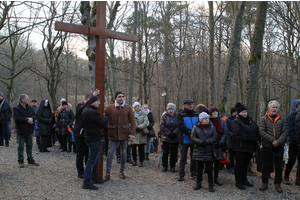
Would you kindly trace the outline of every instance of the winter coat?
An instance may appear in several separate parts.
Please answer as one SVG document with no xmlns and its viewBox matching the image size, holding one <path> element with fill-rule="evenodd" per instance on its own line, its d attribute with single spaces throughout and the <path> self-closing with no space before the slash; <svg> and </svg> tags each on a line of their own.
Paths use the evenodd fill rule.
<svg viewBox="0 0 300 200">
<path fill-rule="evenodd" d="M 235 118 L 235 116 L 229 115 L 226 120 L 225 122 L 227 129 L 227 137 L 226 142 L 229 149 L 232 149 L 232 139 L 233 135 L 232 126 L 233 121 Z"/>
<path fill-rule="evenodd" d="M 281 117 L 280 113 L 278 113 L 276 119 L 275 117 L 274 123 L 268 112 L 262 117 L 261 117 L 259 125 L 259 132 L 260 136 L 262 139 L 262 145 L 267 148 L 272 149 L 273 145 L 272 144 L 273 141 L 277 140 L 280 146 L 283 147 L 286 141 L 288 132 L 288 129 L 286 121 L 283 117 Z"/>
<path fill-rule="evenodd" d="M 136 128 L 137 127 L 141 130 L 147 127 L 149 123 L 148 119 L 147 114 L 145 111 L 141 110 L 141 112 L 138 116 L 135 111 L 134 113 L 135 119 Z M 137 144 L 135 145 L 143 144 L 147 144 L 147 135 L 142 135 L 141 131 L 137 131 L 136 131 L 134 141 L 127 144 L 132 145 Z"/>
<path fill-rule="evenodd" d="M 34 123 L 29 125 L 27 117 L 28 118 L 33 118 L 33 123 L 36 119 L 36 114 L 35 114 L 33 109 L 30 105 L 26 104 L 25 109 L 20 103 L 15 107 L 13 109 L 13 115 L 15 122 L 17 133 L 19 135 L 29 135 L 33 133 L 34 129 Z"/>
<path fill-rule="evenodd" d="M 147 115 L 149 123 L 149 126 L 148 124 L 147 128 L 149 131 L 151 130 L 154 131 L 153 127 L 155 122 L 154 119 L 153 115 L 151 111 L 149 111 L 149 113 Z M 150 137 L 148 133 L 147 137 Z"/>
<path fill-rule="evenodd" d="M 177 116 L 177 125 L 180 132 L 180 136 L 179 138 L 180 144 L 192 144 L 192 142 L 190 139 L 190 135 L 192 130 L 195 125 L 199 120 L 198 117 L 199 114 L 193 110 L 183 109 Z"/>
<path fill-rule="evenodd" d="M 109 121 L 108 130 L 108 139 L 111 140 L 128 140 L 130 134 L 131 135 L 135 136 L 135 131 L 136 127 L 135 122 L 135 118 L 134 113 L 131 107 L 127 104 L 126 104 L 122 107 L 123 106 L 116 107 L 116 104 L 110 104 L 112 105 L 108 105 L 105 109 L 105 116 L 108 116 Z"/>
<path fill-rule="evenodd" d="M 87 105 L 82 112 L 82 123 L 84 130 L 84 137 L 86 141 L 101 141 L 102 137 L 103 139 L 103 134 L 101 129 L 105 127 L 106 123 L 106 121 L 104 121 L 97 110 L 97 108 L 91 105 Z"/>
<path fill-rule="evenodd" d="M 65 110 L 61 108 L 60 109 L 57 115 L 56 126 L 59 130 L 58 129 L 59 134 L 65 135 L 69 134 L 68 127 L 66 126 L 72 127 L 72 123 L 74 122 L 74 114 L 71 108 L 68 106 Z"/>
<path fill-rule="evenodd" d="M 10 120 L 12 114 L 11 109 L 8 103 L 5 99 L 2 99 L 2 101 L 0 101 L 0 121 L 9 121 L 9 118 Z"/>
<path fill-rule="evenodd" d="M 54 117 L 52 113 L 49 103 L 47 107 L 44 107 L 45 100 L 44 100 L 42 101 L 41 102 L 39 108 L 37 112 L 38 129 L 39 135 L 51 135 L 52 133 L 52 129 L 54 122 Z"/>
<path fill-rule="evenodd" d="M 255 121 L 253 121 L 250 117 L 249 120 L 249 124 L 245 123 L 240 119 L 243 116 L 240 116 L 233 120 L 232 127 L 233 134 L 232 141 L 232 147 L 233 151 L 242 152 L 255 152 L 256 150 L 257 143 L 260 139 L 258 127 Z"/>
<path fill-rule="evenodd" d="M 168 113 L 167 112 L 162 115 L 160 125 L 161 137 L 161 141 L 163 142 L 174 143 L 178 143 L 179 141 L 179 130 L 177 126 L 177 114 L 175 111 L 173 116 L 172 116 Z M 168 134 L 173 133 L 177 136 L 176 137 L 172 138 L 168 136 L 170 135 Z"/>
<path fill-rule="evenodd" d="M 296 118 L 295 116 L 295 121 L 298 137 L 297 136 L 298 140 L 297 143 L 299 147 L 300 143 L 300 110 L 297 110 L 295 113 Z"/>
<path fill-rule="evenodd" d="M 84 138 L 84 134 L 82 128 L 83 128 L 82 111 L 86 108 L 86 104 L 84 103 L 79 103 L 76 107 L 75 123 L 74 130 L 74 136 L 77 137 Z"/>
<path fill-rule="evenodd" d="M 194 127 L 192 130 L 191 135 L 191 141 L 192 141 L 194 145 L 193 158 L 194 160 L 205 161 L 211 161 L 215 160 L 213 151 L 215 147 L 214 146 L 217 141 L 217 139 L 218 135 L 212 123 L 210 122 L 203 130 L 203 128 L 200 122 L 198 122 Z M 203 146 L 203 141 L 207 142 L 207 146 Z"/>
<path fill-rule="evenodd" d="M 224 157 L 223 151 L 222 149 L 222 145 L 223 147 L 225 143 L 226 144 L 227 133 L 227 129 L 225 121 L 221 118 L 220 117 L 221 126 L 223 130 L 223 133 L 220 133 L 220 137 L 218 134 L 217 142 L 221 143 L 221 146 L 220 147 L 216 147 L 215 145 L 215 149 L 216 157 L 218 158 L 217 160 L 223 159 Z M 212 124 L 214 126 L 212 121 L 210 121 Z"/>
<path fill-rule="evenodd" d="M 287 115 L 286 120 L 289 131 L 287 136 L 289 144 L 297 144 L 298 142 L 298 134 L 295 122 L 296 111 L 296 107 L 299 102 L 300 104 L 300 100 L 298 99 L 297 99 L 293 101 L 291 105 L 292 107 L 292 112 Z"/>
</svg>

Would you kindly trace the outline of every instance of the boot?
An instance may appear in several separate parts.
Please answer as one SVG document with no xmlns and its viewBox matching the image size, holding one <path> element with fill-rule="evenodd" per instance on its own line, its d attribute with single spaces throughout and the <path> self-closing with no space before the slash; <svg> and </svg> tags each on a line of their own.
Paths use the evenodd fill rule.
<svg viewBox="0 0 300 200">
<path fill-rule="evenodd" d="M 162 172 L 166 172 L 167 171 L 167 167 L 163 167 L 163 168 Z"/>
<path fill-rule="evenodd" d="M 24 161 L 22 160 L 17 161 L 19 162 L 19 166 L 20 168 L 24 168 Z"/>
<path fill-rule="evenodd" d="M 219 182 L 218 178 L 215 178 L 214 180 L 215 184 L 219 185 L 220 186 L 223 184 Z"/>
<path fill-rule="evenodd" d="M 283 193 L 283 191 L 280 184 L 275 184 L 275 190 L 279 193 Z"/>
<path fill-rule="evenodd" d="M 143 162 L 140 162 L 139 165 L 139 167 L 143 167 Z"/>
<path fill-rule="evenodd" d="M 259 190 L 263 191 L 267 189 L 268 189 L 268 184 L 267 183 L 263 183 L 260 187 Z"/>
<path fill-rule="evenodd" d="M 198 190 L 202 188 L 201 186 L 201 182 L 197 182 L 199 183 L 196 183 L 196 186 L 192 189 L 197 190 Z"/>
<path fill-rule="evenodd" d="M 149 153 L 146 153 L 146 160 L 149 160 Z"/>
<path fill-rule="evenodd" d="M 210 192 L 214 192 L 215 191 L 212 184 L 209 184 L 209 190 Z"/>
<path fill-rule="evenodd" d="M 133 161 L 132 166 L 136 166 L 136 161 Z"/>
<path fill-rule="evenodd" d="M 34 165 L 35 166 L 39 166 L 39 164 L 35 162 L 36 161 L 32 158 L 29 162 L 28 160 L 28 164 Z"/>
</svg>

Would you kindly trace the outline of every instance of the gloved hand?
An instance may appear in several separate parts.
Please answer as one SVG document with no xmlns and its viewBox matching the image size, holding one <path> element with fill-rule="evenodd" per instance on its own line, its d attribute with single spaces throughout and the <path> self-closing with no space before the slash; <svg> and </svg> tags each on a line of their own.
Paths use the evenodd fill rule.
<svg viewBox="0 0 300 200">
<path fill-rule="evenodd" d="M 222 143 L 218 142 L 215 144 L 216 149 L 217 148 L 221 148 L 222 147 Z"/>
<path fill-rule="evenodd" d="M 207 141 L 203 141 L 202 144 L 203 147 L 205 147 L 209 144 L 208 143 Z"/>
<path fill-rule="evenodd" d="M 136 127 L 136 132 L 139 132 L 140 131 L 139 127 Z"/>
<path fill-rule="evenodd" d="M 176 134 L 172 132 L 170 134 L 169 132 L 169 137 L 172 138 L 176 138 Z"/>
</svg>

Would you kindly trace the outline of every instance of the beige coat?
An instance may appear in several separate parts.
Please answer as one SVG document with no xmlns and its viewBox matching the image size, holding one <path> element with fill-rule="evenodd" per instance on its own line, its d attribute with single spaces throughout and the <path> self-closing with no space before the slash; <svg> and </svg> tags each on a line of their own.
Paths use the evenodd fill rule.
<svg viewBox="0 0 300 200">
<path fill-rule="evenodd" d="M 135 118 L 136 126 L 138 126 L 140 130 L 141 130 L 147 127 L 149 123 L 147 115 L 148 114 L 144 111 L 143 110 L 139 116 L 137 116 L 135 112 L 134 114 Z M 137 145 L 142 144 L 146 144 L 147 142 L 147 135 L 143 135 L 142 136 L 141 131 L 139 131 L 135 133 L 135 137 L 133 141 L 128 143 L 129 145 L 133 145 L 135 144 Z"/>
</svg>

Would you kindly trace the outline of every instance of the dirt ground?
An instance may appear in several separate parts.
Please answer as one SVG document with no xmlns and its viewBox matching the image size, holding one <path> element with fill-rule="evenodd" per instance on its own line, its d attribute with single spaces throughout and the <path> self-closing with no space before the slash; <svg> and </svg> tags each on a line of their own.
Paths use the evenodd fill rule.
<svg viewBox="0 0 300 200">
<path fill-rule="evenodd" d="M 261 184 L 261 180 L 259 176 L 249 176 L 249 181 L 253 183 L 255 187 L 248 187 L 243 191 L 235 188 L 234 174 L 221 169 L 219 177 L 224 186 L 215 186 L 215 193 L 208 192 L 207 175 L 203 175 L 204 180 L 202 189 L 197 191 L 192 190 L 195 184 L 195 180 L 189 178 L 189 164 L 186 165 L 186 176 L 184 182 L 177 182 L 178 172 L 174 173 L 168 171 L 163 173 L 158 166 L 158 154 L 151 154 L 150 161 L 144 161 L 144 167 L 133 166 L 126 164 L 125 174 L 127 179 L 122 180 L 118 177 L 119 165 L 114 158 L 112 170 L 111 180 L 103 184 L 98 184 L 100 190 L 94 191 L 80 189 L 84 180 L 77 178 L 75 163 L 75 153 L 60 152 L 58 145 L 51 147 L 49 153 L 39 153 L 36 145 L 34 145 L 33 150 L 34 158 L 41 166 L 29 166 L 25 163 L 25 168 L 19 168 L 17 160 L 17 143 L 14 135 L 9 147 L 0 147 L 0 199 L 11 199 L 15 200 L 22 199 L 51 199 L 55 200 L 60 199 L 105 199 L 300 199 L 300 194 L 299 187 L 293 184 L 289 186 L 282 184 L 284 193 L 280 194 L 274 190 L 273 179 L 269 183 L 269 189 L 263 192 L 257 190 Z M 104 156 L 104 173 L 106 166 L 106 159 Z M 178 170 L 178 163 L 175 169 Z"/>
</svg>

